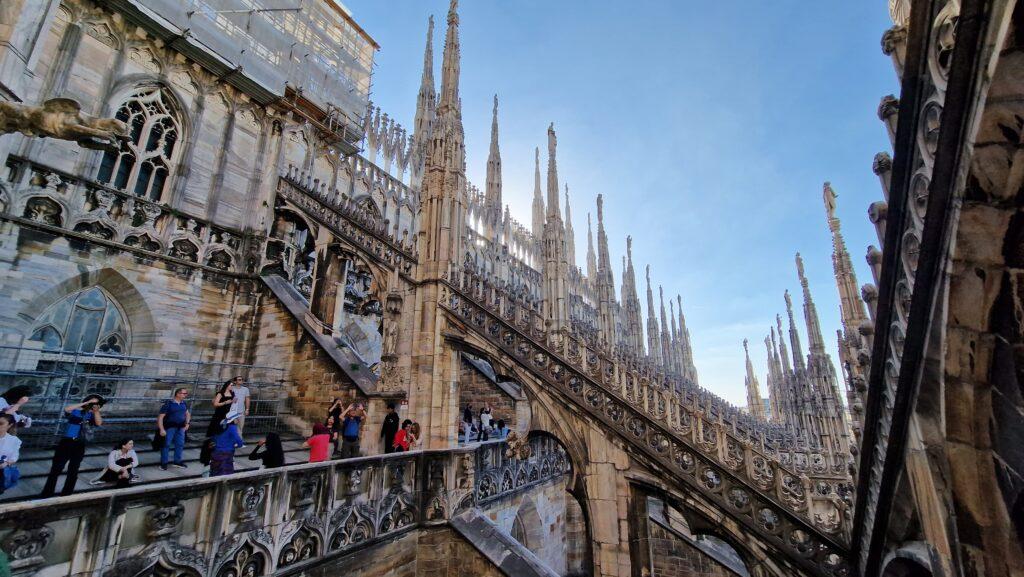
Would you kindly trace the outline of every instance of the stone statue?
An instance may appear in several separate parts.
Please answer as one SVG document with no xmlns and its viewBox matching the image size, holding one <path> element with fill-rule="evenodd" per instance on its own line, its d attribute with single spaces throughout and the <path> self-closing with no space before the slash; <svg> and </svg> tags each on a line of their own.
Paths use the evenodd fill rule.
<svg viewBox="0 0 1024 577">
<path fill-rule="evenodd" d="M 40 107 L 0 101 L 0 135 L 17 132 L 25 135 L 76 141 L 85 148 L 104 150 L 116 150 L 120 141 L 126 139 L 128 135 L 127 126 L 122 121 L 115 119 L 97 118 L 81 113 L 81 106 L 77 101 L 66 98 L 54 98 L 45 101 Z"/>
<path fill-rule="evenodd" d="M 837 195 L 831 187 L 829 182 L 826 182 L 823 187 L 823 199 L 828 216 L 830 219 L 835 218 L 836 201 Z"/>
<path fill-rule="evenodd" d="M 399 319 L 397 316 L 392 318 L 386 323 L 387 325 L 385 332 L 383 344 L 383 356 L 391 356 L 395 355 L 397 347 L 397 341 L 398 323 Z"/>
</svg>

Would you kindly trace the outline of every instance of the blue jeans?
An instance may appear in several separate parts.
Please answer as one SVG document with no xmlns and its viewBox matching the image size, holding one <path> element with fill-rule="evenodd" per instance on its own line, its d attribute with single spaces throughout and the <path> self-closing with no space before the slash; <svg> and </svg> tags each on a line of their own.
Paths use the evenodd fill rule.
<svg viewBox="0 0 1024 577">
<path fill-rule="evenodd" d="M 174 447 L 174 463 L 179 464 L 183 462 L 183 452 L 185 437 L 185 428 L 177 428 L 165 427 L 166 435 L 164 444 L 161 450 L 161 465 L 165 467 L 168 463 L 169 453 L 172 443 Z"/>
</svg>

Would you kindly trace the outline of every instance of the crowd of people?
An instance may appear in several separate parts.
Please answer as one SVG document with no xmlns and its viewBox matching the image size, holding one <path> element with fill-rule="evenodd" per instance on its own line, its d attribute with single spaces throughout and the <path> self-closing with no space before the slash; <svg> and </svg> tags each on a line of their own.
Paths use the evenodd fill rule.
<svg viewBox="0 0 1024 577">
<path fill-rule="evenodd" d="M 497 419 L 493 416 L 491 406 L 487 403 L 476 412 L 471 405 L 467 404 L 463 410 L 460 425 L 463 439 L 465 443 L 471 442 L 475 433 L 475 441 L 486 441 L 492 438 L 497 439 L 503 439 L 507 437 L 509 429 L 503 419 Z"/>
<path fill-rule="evenodd" d="M 199 462 L 210 469 L 204 475 L 214 476 L 227 475 L 235 471 L 234 459 L 236 451 L 246 446 L 242 435 L 251 406 L 251 394 L 242 377 L 234 377 L 223 384 L 210 401 L 213 411 L 200 444 Z M 51 464 L 40 497 L 45 498 L 55 495 L 60 475 L 66 476 L 59 495 L 71 495 L 76 488 L 80 466 L 97 427 L 104 426 L 103 409 L 108 400 L 98 394 L 88 394 L 80 402 L 63 407 L 57 444 L 54 448 Z M 346 403 L 335 397 L 327 410 L 324 421 L 314 423 L 311 433 L 301 445 L 309 451 L 308 462 L 322 462 L 334 457 L 344 459 L 361 456 L 361 431 L 369 415 L 362 402 Z M 189 468 L 184 459 L 186 439 L 192 424 L 192 402 L 187 388 L 179 387 L 160 405 L 151 444 L 160 455 L 159 464 L 161 470 Z M 21 412 L 30 399 L 33 391 L 27 386 L 14 386 L 0 396 L 0 494 L 18 484 L 20 474 L 17 465 L 22 443 L 17 434 L 18 430 L 32 426 L 32 419 Z M 134 440 L 126 437 L 118 440 L 107 456 L 106 466 L 89 484 L 125 487 L 141 480 Z M 385 453 L 416 450 L 422 443 L 420 425 L 410 419 L 400 419 L 394 403 L 388 403 L 380 431 L 380 437 Z M 268 432 L 247 457 L 252 461 L 260 461 L 264 468 L 281 467 L 286 463 L 280 433 Z M 470 423 L 466 433 L 477 431 L 478 439 L 486 440 L 489 435 L 503 436 L 508 433 L 503 421 L 491 422 L 489 406 L 481 410 L 476 425 L 472 424 L 473 413 L 467 404 L 466 410 Z"/>
</svg>

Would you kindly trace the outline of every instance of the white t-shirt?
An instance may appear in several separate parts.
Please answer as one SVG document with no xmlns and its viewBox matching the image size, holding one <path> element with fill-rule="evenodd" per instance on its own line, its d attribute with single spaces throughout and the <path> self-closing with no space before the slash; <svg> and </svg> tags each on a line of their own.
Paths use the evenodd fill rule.
<svg viewBox="0 0 1024 577">
<path fill-rule="evenodd" d="M 490 412 L 485 412 L 480 415 L 481 424 L 485 429 L 490 427 L 492 418 Z"/>
<path fill-rule="evenodd" d="M 245 386 L 239 386 L 237 387 L 233 387 L 232 392 L 234 396 L 234 400 L 231 408 L 231 412 L 236 412 L 243 415 L 245 411 L 245 401 L 250 395 L 249 389 Z"/>
<path fill-rule="evenodd" d="M 19 453 L 22 442 L 19 438 L 9 433 L 0 438 L 0 457 L 6 457 L 6 462 L 9 464 L 13 464 L 17 462 L 19 458 Z"/>
</svg>

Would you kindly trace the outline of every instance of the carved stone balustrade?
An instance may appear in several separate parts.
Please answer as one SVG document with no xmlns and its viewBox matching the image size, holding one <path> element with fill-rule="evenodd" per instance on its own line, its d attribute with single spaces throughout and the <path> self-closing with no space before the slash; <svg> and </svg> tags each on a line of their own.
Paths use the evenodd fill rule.
<svg viewBox="0 0 1024 577">
<path fill-rule="evenodd" d="M 298 207 L 306 214 L 363 251 L 368 257 L 376 259 L 391 268 L 398 266 L 402 273 L 411 274 L 416 261 L 412 239 L 398 240 L 388 228 L 386 221 L 352 203 L 350 199 L 335 189 L 328 190 L 326 186 L 313 181 L 304 173 L 290 166 L 288 171 L 281 175 L 278 186 L 278 195 Z"/>
<path fill-rule="evenodd" d="M 444 524 L 453 516 L 485 502 L 526 490 L 571 471 L 565 451 L 552 437 L 530 436 L 527 457 L 505 455 L 506 443 L 497 441 L 460 449 L 410 452 L 259 470 L 221 477 L 192 479 L 20 503 L 0 508 L 0 547 L 7 553 L 14 576 L 98 575 L 131 577 L 144 574 L 187 574 L 203 576 L 290 574 L 427 524 Z"/>
<path fill-rule="evenodd" d="M 10 157 L 7 164 L 9 180 L 0 184 L 0 214 L 41 228 L 58 230 L 63 234 L 78 235 L 85 239 L 155 256 L 192 267 L 202 268 L 217 272 L 241 275 L 255 273 L 263 240 L 257 237 L 245 237 L 240 231 L 230 230 L 176 211 L 167 206 L 110 188 L 95 182 L 70 176 L 16 157 Z"/>
</svg>

